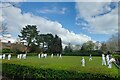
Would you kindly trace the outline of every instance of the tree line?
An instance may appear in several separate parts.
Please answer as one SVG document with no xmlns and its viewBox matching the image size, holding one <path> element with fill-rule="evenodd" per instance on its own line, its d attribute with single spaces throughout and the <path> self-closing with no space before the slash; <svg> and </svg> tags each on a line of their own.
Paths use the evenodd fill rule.
<svg viewBox="0 0 120 80">
<path fill-rule="evenodd" d="M 44 34 L 40 34 L 40 30 L 39 32 L 36 25 L 28 25 L 26 26 L 21 30 L 20 35 L 18 35 L 19 38 L 21 42 L 24 42 L 24 45 L 20 44 L 13 43 L 13 45 L 11 47 L 11 51 L 15 53 L 26 52 L 33 52 L 38 53 L 42 52 L 53 53 L 61 53 L 62 51 L 62 42 L 61 38 L 57 35 L 54 35 L 50 33 Z M 118 33 L 114 34 L 105 42 L 99 42 L 98 41 L 95 43 L 92 41 L 88 41 L 84 43 L 82 45 L 76 44 L 78 45 L 75 45 L 76 50 L 75 48 L 74 50 L 71 43 L 68 43 L 67 47 L 66 45 L 63 51 L 66 53 L 75 52 L 80 52 L 80 51 L 84 52 L 89 51 L 93 51 L 97 50 L 101 51 L 105 53 L 108 51 L 110 51 L 112 53 L 116 51 L 119 51 L 119 46 L 120 40 L 117 38 L 119 38 Z M 2 30 L 3 32 L 1 33 L 5 34 L 7 32 L 7 28 L 4 26 L 3 25 L 3 30 Z M 101 44 L 101 46 L 95 45 L 97 44 L 101 43 L 100 44 Z M 5 50 L 5 51 L 9 52 L 6 50 Z"/>
<path fill-rule="evenodd" d="M 16 49 L 20 52 L 27 52 L 25 53 L 32 52 L 36 52 L 34 53 L 38 52 L 37 53 L 43 52 L 48 53 L 61 53 L 62 51 L 62 42 L 61 38 L 57 35 L 54 35 L 50 33 L 46 34 L 40 34 L 40 30 L 39 32 L 36 25 L 29 25 L 25 26 L 21 31 L 19 36 L 18 34 L 18 36 L 20 40 L 20 42 L 23 42 L 24 43 L 24 47 L 22 46 L 21 45 L 22 49 L 20 48 Z M 17 46 L 18 45 L 20 46 L 21 44 L 14 44 L 13 49 L 14 51 Z"/>
</svg>

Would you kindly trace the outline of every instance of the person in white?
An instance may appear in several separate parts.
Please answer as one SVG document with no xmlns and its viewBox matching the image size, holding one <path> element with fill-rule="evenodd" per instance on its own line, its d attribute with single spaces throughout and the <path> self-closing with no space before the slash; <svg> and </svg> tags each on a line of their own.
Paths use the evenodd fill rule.
<svg viewBox="0 0 120 80">
<path fill-rule="evenodd" d="M 22 54 L 20 54 L 19 57 L 20 60 L 22 58 Z"/>
<path fill-rule="evenodd" d="M 112 57 L 109 61 L 108 68 L 112 68 L 112 62 L 115 62 L 115 59 L 113 58 Z"/>
<path fill-rule="evenodd" d="M 106 55 L 102 54 L 102 65 L 106 65 L 105 56 Z"/>
<path fill-rule="evenodd" d="M 25 59 L 26 59 L 26 54 L 23 54 L 22 58 Z"/>
<path fill-rule="evenodd" d="M 46 52 L 44 55 L 44 58 L 48 57 L 47 56 Z"/>
<path fill-rule="evenodd" d="M 106 55 L 107 65 L 109 65 L 109 55 L 108 54 Z"/>
<path fill-rule="evenodd" d="M 2 59 L 2 55 L 0 55 L 0 59 Z"/>
<path fill-rule="evenodd" d="M 38 54 L 38 58 L 40 58 L 40 54 Z"/>
<path fill-rule="evenodd" d="M 8 55 L 8 60 L 12 59 L 11 58 L 11 54 Z"/>
<path fill-rule="evenodd" d="M 42 59 L 44 56 L 42 53 L 41 55 Z"/>
<path fill-rule="evenodd" d="M 5 59 L 5 54 L 4 55 L 3 53 L 2 58 Z"/>
<path fill-rule="evenodd" d="M 25 53 L 24 56 L 25 60 L 27 56 Z"/>
<path fill-rule="evenodd" d="M 92 59 L 92 57 L 90 53 L 89 61 L 93 60 Z"/>
<path fill-rule="evenodd" d="M 18 54 L 17 56 L 18 60 L 20 58 L 20 54 Z"/>
<path fill-rule="evenodd" d="M 62 58 L 62 55 L 60 54 L 59 58 Z"/>
<path fill-rule="evenodd" d="M 85 65 L 85 60 L 83 56 L 81 61 L 82 63 L 83 68 Z"/>
<path fill-rule="evenodd" d="M 59 54 L 57 54 L 57 57 L 59 57 Z"/>
<path fill-rule="evenodd" d="M 53 58 L 53 54 L 51 54 L 51 58 Z"/>
</svg>

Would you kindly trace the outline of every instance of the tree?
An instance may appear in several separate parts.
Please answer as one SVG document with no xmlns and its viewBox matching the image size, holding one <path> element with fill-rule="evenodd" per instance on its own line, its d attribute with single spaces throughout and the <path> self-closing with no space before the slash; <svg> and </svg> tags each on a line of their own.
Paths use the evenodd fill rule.
<svg viewBox="0 0 120 80">
<path fill-rule="evenodd" d="M 94 50 L 94 48 L 95 44 L 91 41 L 89 41 L 85 43 L 84 42 L 81 48 L 81 50 L 89 51 Z"/>
<path fill-rule="evenodd" d="M 68 53 L 66 52 L 69 52 L 69 50 L 67 46 L 65 46 L 64 51 L 64 52 Z"/>
<path fill-rule="evenodd" d="M 15 43 L 11 45 L 11 51 L 14 53 L 18 53 L 16 54 L 23 53 L 24 53 L 26 49 L 26 48 L 27 47 L 22 44 Z"/>
<path fill-rule="evenodd" d="M 51 34 L 41 34 L 36 37 L 36 41 L 37 45 L 43 49 L 48 52 L 50 52 L 50 48 L 53 43 L 54 36 Z"/>
<path fill-rule="evenodd" d="M 107 49 L 111 52 L 117 51 L 118 49 L 118 34 L 116 34 L 118 33 L 114 34 L 110 37 L 112 38 L 108 38 L 110 39 L 106 42 Z"/>
<path fill-rule="evenodd" d="M 74 48 L 74 50 L 79 51 L 81 48 L 82 47 L 78 44 L 76 44 Z"/>
<path fill-rule="evenodd" d="M 107 52 L 107 48 L 106 43 L 102 43 L 101 45 L 101 49 L 100 50 L 105 53 Z"/>
<path fill-rule="evenodd" d="M 67 43 L 69 44 L 66 46 L 65 45 L 64 52 L 68 53 L 73 51 L 71 43 Z"/>
<path fill-rule="evenodd" d="M 50 52 L 57 53 L 61 53 L 62 51 L 62 43 L 61 38 L 59 38 L 56 34 L 53 40 L 50 48 Z"/>
<path fill-rule="evenodd" d="M 94 50 L 94 48 L 95 44 L 91 41 L 86 42 L 88 43 L 88 50 Z"/>
<path fill-rule="evenodd" d="M 2 37 L 6 34 L 7 34 L 8 31 L 7 30 L 6 24 L 7 25 L 6 23 L 2 23 L 1 27 L 0 28 L 0 32 L 2 36 Z"/>
<path fill-rule="evenodd" d="M 31 46 L 33 45 L 31 44 L 35 44 L 36 40 L 36 38 L 38 35 L 39 31 L 37 31 L 37 26 L 35 25 L 28 25 L 24 27 L 21 31 L 21 35 L 18 35 L 21 41 L 22 39 L 22 41 L 25 40 L 27 44 L 27 49 Z"/>
</svg>

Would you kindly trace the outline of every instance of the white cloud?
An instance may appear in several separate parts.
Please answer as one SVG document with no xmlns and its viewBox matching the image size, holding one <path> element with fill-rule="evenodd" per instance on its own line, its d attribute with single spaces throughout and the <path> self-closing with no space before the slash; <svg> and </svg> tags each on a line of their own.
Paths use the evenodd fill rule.
<svg viewBox="0 0 120 80">
<path fill-rule="evenodd" d="M 61 37 L 64 45 L 67 44 L 68 44 L 68 42 L 72 43 L 73 44 L 79 44 L 85 42 L 89 40 L 90 40 L 92 39 L 88 36 L 83 34 L 76 34 L 73 32 L 71 32 L 64 28 L 63 27 L 60 23 L 56 21 L 52 21 L 39 16 L 36 16 L 30 13 L 23 13 L 22 15 L 21 10 L 20 8 L 12 7 L 7 7 L 9 8 L 4 8 L 3 11 L 4 16 L 3 16 L 8 25 L 7 24 L 9 32 L 13 35 L 14 35 L 18 36 L 16 35 L 20 34 L 20 30 L 26 25 L 29 24 L 33 24 L 37 25 L 39 30 L 40 30 L 40 33 L 49 33 L 56 34 Z"/>
<path fill-rule="evenodd" d="M 0 41 L 3 42 L 7 43 L 9 40 L 11 43 L 15 43 L 16 42 L 16 38 L 11 37 L 10 33 L 9 35 L 5 35 L 5 37 L 0 36 Z"/>
<path fill-rule="evenodd" d="M 51 7 L 53 8 L 48 9 L 50 8 L 46 8 L 38 10 L 37 11 L 38 13 L 42 13 L 53 14 L 65 14 L 65 13 L 67 10 L 67 8 L 63 8 Z"/>
<path fill-rule="evenodd" d="M 78 2 L 77 4 L 76 2 L 76 8 L 78 12 L 77 18 L 81 17 L 85 19 L 88 23 L 89 27 L 87 27 L 87 30 L 91 32 L 97 34 L 95 33 L 102 34 L 111 34 L 115 33 L 118 29 L 118 8 L 112 9 L 111 12 L 110 9 L 108 6 L 108 4 L 111 4 L 109 3 L 104 2 L 99 3 L 101 2 L 97 3 L 99 2 L 93 2 L 89 3 L 85 2 L 85 3 Z M 98 16 L 95 15 L 97 15 L 102 13 L 106 13 L 104 12 L 106 11 L 108 10 L 110 11 L 109 13 L 99 16 Z M 97 16 L 96 17 L 92 17 L 95 16 Z"/>
<path fill-rule="evenodd" d="M 28 0 L 26 0 L 0 0 L 2 2 L 24 2 Z"/>
</svg>

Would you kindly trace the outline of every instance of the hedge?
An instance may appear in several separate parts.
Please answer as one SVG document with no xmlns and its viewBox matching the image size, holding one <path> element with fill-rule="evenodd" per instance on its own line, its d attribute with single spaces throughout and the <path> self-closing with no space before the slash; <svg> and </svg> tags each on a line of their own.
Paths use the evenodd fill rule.
<svg viewBox="0 0 120 80">
<path fill-rule="evenodd" d="M 120 69 L 120 55 L 114 55 L 112 56 L 116 59 L 116 63 L 119 67 Z"/>
<path fill-rule="evenodd" d="M 100 56 L 104 53 L 100 51 L 81 51 L 77 52 L 79 51 L 75 52 L 76 51 L 72 52 L 66 53 L 68 52 L 63 52 L 62 55 L 67 56 L 90 56 L 88 55 L 92 54 L 92 56 Z"/>
<path fill-rule="evenodd" d="M 113 55 L 114 57 L 120 60 L 120 55 Z"/>
<path fill-rule="evenodd" d="M 11 53 L 11 50 L 7 48 L 3 48 L 5 49 L 2 49 L 2 53 Z"/>
<path fill-rule="evenodd" d="M 114 77 L 109 76 L 111 75 L 96 74 L 86 73 L 82 73 L 74 71 L 61 70 L 45 69 L 31 67 L 25 66 L 14 64 L 3 63 L 2 66 L 2 72 L 3 78 L 6 77 L 13 80 L 27 80 L 25 79 L 30 80 L 42 79 L 46 80 L 51 79 L 57 80 L 55 79 L 60 80 L 69 80 L 67 79 L 72 80 L 78 79 L 76 80 L 80 79 L 78 80 L 84 79 L 88 79 L 103 80 L 107 80 L 105 79 L 112 80 L 117 79 L 117 76 L 116 78 Z"/>
</svg>

